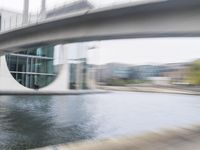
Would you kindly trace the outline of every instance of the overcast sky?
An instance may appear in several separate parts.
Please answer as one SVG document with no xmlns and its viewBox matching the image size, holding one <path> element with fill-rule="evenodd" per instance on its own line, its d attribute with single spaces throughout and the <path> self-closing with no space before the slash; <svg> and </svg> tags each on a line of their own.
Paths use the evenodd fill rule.
<svg viewBox="0 0 200 150">
<path fill-rule="evenodd" d="M 22 12 L 23 8 L 23 4 L 24 0 L 0 0 L 0 7 L 3 8 L 1 7 L 13 10 L 20 11 Z M 30 11 L 32 12 L 36 12 L 40 10 L 41 2 L 41 0 L 29 0 L 30 2 Z M 63 3 L 67 1 L 70 1 L 68 0 L 46 0 L 47 2 L 47 7 L 51 7 L 55 5 L 57 5 L 61 3 Z"/>
<path fill-rule="evenodd" d="M 169 63 L 184 62 L 193 61 L 200 58 L 200 38 L 153 38 L 151 39 L 141 39 L 121 40 L 103 41 L 98 44 L 96 45 L 98 45 L 97 49 L 89 52 L 90 59 L 90 63 L 103 64 L 111 62 L 118 62 L 138 65 L 145 64 L 160 64 Z"/>
<path fill-rule="evenodd" d="M 164 38 L 160 39 L 143 39 L 123 40 L 100 42 L 97 49 L 89 52 L 92 57 L 91 62 L 101 64 L 111 62 L 119 62 L 133 64 L 159 63 L 180 62 L 195 60 L 195 59 L 200 58 L 200 38 Z M 0 7 L 1 7 L 13 10 L 22 11 L 23 7 L 23 0 L 0 0 Z M 30 0 L 30 8 L 32 12 L 39 11 L 40 7 L 41 0 Z M 54 7 L 52 6 L 63 4 L 61 3 L 72 1 L 70 0 L 46 0 L 48 9 Z M 89 0 L 94 3 L 92 4 L 99 5 L 104 5 L 111 4 L 116 1 L 116 0 Z M 128 1 L 144 1 L 142 0 L 127 0 Z M 126 1 L 126 0 L 117 0 L 118 1 Z M 151 1 L 147 0 L 145 1 Z"/>
<path fill-rule="evenodd" d="M 13 10 L 22 11 L 23 9 L 23 4 L 24 0 L 0 0 L 0 7 L 7 8 Z M 92 3 L 97 6 L 104 5 L 106 5 L 111 4 L 115 2 L 119 2 L 121 1 L 123 2 L 128 1 L 132 1 L 136 2 L 141 1 L 148 1 L 146 0 L 88 0 Z M 47 8 L 51 8 L 58 5 L 62 5 L 63 3 L 68 2 L 75 1 L 73 0 L 46 0 L 47 6 Z M 40 9 L 41 4 L 41 0 L 29 0 L 30 2 L 30 10 L 31 12 L 35 12 Z"/>
<path fill-rule="evenodd" d="M 118 3 L 130 2 L 141 3 L 161 1 L 166 1 L 164 0 L 87 0 L 89 1 L 94 5 L 98 7 L 109 5 L 112 5 Z M 20 11 L 22 12 L 23 8 L 23 4 L 24 0 L 0 0 L 0 8 L 5 8 L 13 10 Z M 74 1 L 77 1 L 75 0 L 46 0 L 47 6 L 47 8 L 53 8 L 53 7 L 61 5 L 66 2 L 66 3 Z M 30 2 L 30 12 L 36 12 L 40 10 L 41 2 L 41 0 L 29 0 Z"/>
</svg>

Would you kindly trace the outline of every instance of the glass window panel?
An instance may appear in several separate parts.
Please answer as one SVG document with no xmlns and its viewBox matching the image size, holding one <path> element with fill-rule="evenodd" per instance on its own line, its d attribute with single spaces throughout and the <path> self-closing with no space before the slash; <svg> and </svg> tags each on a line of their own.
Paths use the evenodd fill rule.
<svg viewBox="0 0 200 150">
<path fill-rule="evenodd" d="M 25 51 L 21 51 L 15 55 L 19 54 L 18 56 L 10 55 L 6 55 L 6 58 L 9 70 L 13 71 L 17 73 L 12 73 L 12 76 L 21 84 L 29 88 L 32 88 L 37 89 L 46 86 L 52 82 L 55 78 L 56 76 L 53 75 L 55 71 L 53 63 L 54 46 L 47 46 L 46 47 L 36 48 L 32 48 Z M 34 56 L 40 57 L 41 55 L 41 58 L 31 57 L 29 57 L 33 55 Z M 43 57 L 48 57 L 52 59 L 47 59 Z M 53 74 L 51 75 L 48 74 Z"/>
<path fill-rule="evenodd" d="M 25 57 L 18 57 L 18 70 L 15 71 L 22 72 L 26 72 L 26 68 L 27 58 Z"/>
<path fill-rule="evenodd" d="M 17 57 L 15 56 L 8 56 L 9 60 L 8 67 L 10 71 L 16 71 L 16 67 Z"/>
</svg>

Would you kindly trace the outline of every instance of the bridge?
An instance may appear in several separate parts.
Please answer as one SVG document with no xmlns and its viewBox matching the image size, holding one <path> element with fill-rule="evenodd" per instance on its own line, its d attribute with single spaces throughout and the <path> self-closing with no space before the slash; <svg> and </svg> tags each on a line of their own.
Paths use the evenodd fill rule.
<svg viewBox="0 0 200 150">
<path fill-rule="evenodd" d="M 167 0 L 169 1 L 164 1 L 145 4 L 138 5 L 132 4 L 133 5 L 127 4 L 117 6 L 84 11 L 67 15 L 61 16 L 51 19 L 47 19 L 37 24 L 29 25 L 23 27 L 0 33 L 0 53 L 15 52 L 33 46 L 39 46 L 49 44 L 59 44 L 88 41 L 101 40 L 115 39 L 138 38 L 167 37 L 200 37 L 200 0 Z"/>
</svg>

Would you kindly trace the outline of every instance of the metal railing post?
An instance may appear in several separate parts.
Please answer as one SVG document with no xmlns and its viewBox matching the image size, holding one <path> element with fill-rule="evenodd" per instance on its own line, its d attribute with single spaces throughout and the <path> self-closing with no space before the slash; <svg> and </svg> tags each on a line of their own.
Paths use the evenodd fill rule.
<svg viewBox="0 0 200 150">
<path fill-rule="evenodd" d="M 18 17 L 16 14 L 16 26 L 14 27 L 18 28 L 17 27 L 18 19 L 17 21 Z"/>
<path fill-rule="evenodd" d="M 9 28 L 11 31 L 11 27 L 12 19 L 10 15 L 10 23 Z"/>
<path fill-rule="evenodd" d="M 4 32 L 6 29 L 6 22 L 4 18 Z"/>
</svg>

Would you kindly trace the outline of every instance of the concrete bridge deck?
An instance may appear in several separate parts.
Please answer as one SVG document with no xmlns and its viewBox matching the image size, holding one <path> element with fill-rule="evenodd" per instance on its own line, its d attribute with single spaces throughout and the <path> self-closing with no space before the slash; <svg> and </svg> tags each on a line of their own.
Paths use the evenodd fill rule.
<svg viewBox="0 0 200 150">
<path fill-rule="evenodd" d="M 195 126 L 197 127 L 187 128 L 182 128 L 170 130 L 166 130 L 159 133 L 151 133 L 144 135 L 132 138 L 130 137 L 118 139 L 112 139 L 97 141 L 88 141 L 81 143 L 75 143 L 59 145 L 55 146 L 51 146 L 43 148 L 35 149 L 33 150 L 200 150 L 200 126 Z"/>
<path fill-rule="evenodd" d="M 45 20 L 37 24 L 26 26 L 6 32 L 0 34 L 0 52 L 4 53 L 11 52 L 15 52 L 31 47 L 52 44 L 60 44 L 80 42 L 100 40 L 118 39 L 137 38 L 169 37 L 200 37 L 200 0 L 168 0 L 155 3 L 136 5 L 129 4 L 116 7 L 90 10 L 62 16 Z"/>
</svg>

